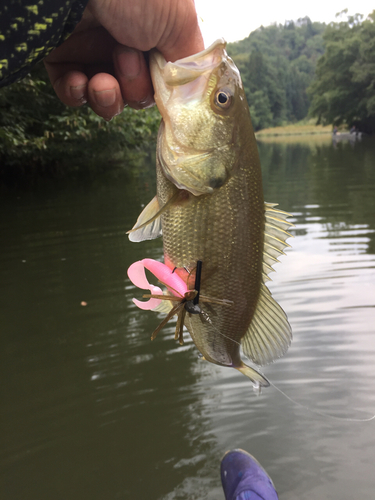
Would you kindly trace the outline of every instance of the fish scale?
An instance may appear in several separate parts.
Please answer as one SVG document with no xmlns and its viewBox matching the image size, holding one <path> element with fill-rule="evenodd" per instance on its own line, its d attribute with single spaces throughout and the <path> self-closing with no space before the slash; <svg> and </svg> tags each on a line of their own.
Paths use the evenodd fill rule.
<svg viewBox="0 0 375 500">
<path fill-rule="evenodd" d="M 203 322 L 199 316 L 187 314 L 185 321 L 186 325 L 197 347 L 205 359 L 214 363 L 230 366 L 240 366 L 240 341 L 249 324 L 257 302 L 262 269 L 262 257 L 261 244 L 264 227 L 264 206 L 260 175 L 259 162 L 257 168 L 239 169 L 226 185 L 212 194 L 199 197 L 191 195 L 180 204 L 175 204 L 161 215 L 162 221 L 164 256 L 165 262 L 172 267 L 193 269 L 196 262 L 201 259 L 203 263 L 201 293 L 208 297 L 233 301 L 233 306 L 210 305 L 210 309 L 206 310 L 204 305 L 201 306 L 214 323 Z M 163 174 L 162 168 L 158 162 L 157 170 L 158 196 L 160 206 L 164 205 L 178 190 Z M 253 195 L 251 200 L 249 194 L 249 190 Z M 248 189 L 250 183 L 252 188 Z"/>
</svg>

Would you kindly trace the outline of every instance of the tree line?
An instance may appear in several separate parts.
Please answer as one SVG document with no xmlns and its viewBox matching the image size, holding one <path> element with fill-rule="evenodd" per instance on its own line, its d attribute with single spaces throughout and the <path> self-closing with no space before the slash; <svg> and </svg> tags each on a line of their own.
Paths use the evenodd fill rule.
<svg viewBox="0 0 375 500">
<path fill-rule="evenodd" d="M 375 11 L 365 20 L 361 14 L 348 17 L 344 10 L 338 17 L 339 21 L 328 24 L 313 22 L 307 17 L 280 25 L 259 28 L 242 41 L 228 45 L 228 52 L 233 58 L 240 70 L 254 125 L 256 130 L 296 121 L 309 117 L 315 117 L 318 123 L 337 125 L 356 126 L 359 130 L 369 133 L 375 133 Z"/>
<path fill-rule="evenodd" d="M 325 124 L 353 126 L 368 133 L 375 133 L 375 11 L 366 19 L 358 15 L 329 24 L 313 22 L 307 17 L 280 25 L 259 28 L 242 41 L 228 44 L 228 52 L 233 58 L 240 70 L 255 130 L 301 120 L 307 117 L 315 117 L 318 122 Z M 0 90 L 0 167 L 16 165 L 51 165 L 59 163 L 74 165 L 95 159 L 99 162 L 107 162 L 109 151 L 111 158 L 120 157 L 126 151 L 143 148 L 155 139 L 160 117 L 156 109 L 137 111 L 126 108 L 123 113 L 107 124 L 87 107 L 73 109 L 65 107 L 55 96 L 42 66 L 38 65 L 25 80 Z"/>
</svg>

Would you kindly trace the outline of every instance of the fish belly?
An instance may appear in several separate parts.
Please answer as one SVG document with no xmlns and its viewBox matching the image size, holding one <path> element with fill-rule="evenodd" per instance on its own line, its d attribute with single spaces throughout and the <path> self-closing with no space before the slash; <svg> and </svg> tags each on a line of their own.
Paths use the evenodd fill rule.
<svg viewBox="0 0 375 500">
<path fill-rule="evenodd" d="M 256 164 L 253 168 L 238 168 L 236 172 L 225 185 L 210 194 L 197 197 L 186 192 L 162 214 L 162 225 L 165 263 L 170 266 L 177 268 L 176 272 L 187 279 L 189 289 L 194 289 L 194 270 L 198 259 L 203 262 L 200 295 L 213 299 L 232 301 L 232 305 L 223 305 L 200 300 L 201 314 L 186 314 L 185 324 L 195 344 L 205 359 L 220 365 L 236 367 L 241 365 L 240 352 L 240 341 L 247 331 L 255 310 L 261 285 L 264 224 L 264 206 L 261 181 L 260 165 Z M 165 177 L 159 164 L 157 167 L 158 198 L 161 207 L 176 193 L 177 187 Z M 190 277 L 184 268 L 191 272 Z"/>
</svg>

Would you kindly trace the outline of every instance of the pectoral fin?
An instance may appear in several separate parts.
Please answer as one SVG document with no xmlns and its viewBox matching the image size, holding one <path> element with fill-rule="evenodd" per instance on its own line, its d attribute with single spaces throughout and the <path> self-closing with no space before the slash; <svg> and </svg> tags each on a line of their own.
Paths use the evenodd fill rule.
<svg viewBox="0 0 375 500">
<path fill-rule="evenodd" d="M 162 235 L 161 214 L 180 196 L 180 192 L 178 189 L 165 204 L 161 208 L 156 195 L 144 209 L 139 216 L 135 225 L 127 234 L 129 234 L 129 240 L 133 242 L 138 242 L 146 240 L 154 239 Z"/>
<path fill-rule="evenodd" d="M 159 203 L 156 195 L 151 201 L 144 209 L 139 216 L 135 225 L 127 234 L 129 234 L 129 240 L 133 242 L 140 242 L 146 240 L 154 239 L 162 235 L 160 211 Z"/>
<path fill-rule="evenodd" d="M 173 308 L 173 304 L 171 301 L 167 300 L 162 300 L 158 306 L 154 309 L 152 310 L 155 312 L 168 314 L 171 310 Z"/>
</svg>

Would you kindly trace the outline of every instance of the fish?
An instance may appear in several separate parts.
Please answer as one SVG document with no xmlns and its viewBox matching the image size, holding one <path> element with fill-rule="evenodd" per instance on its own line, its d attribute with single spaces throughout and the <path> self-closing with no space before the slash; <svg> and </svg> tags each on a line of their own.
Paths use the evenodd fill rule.
<svg viewBox="0 0 375 500">
<path fill-rule="evenodd" d="M 151 289 L 150 299 L 154 310 L 164 310 L 170 317 L 179 313 L 177 338 L 181 339 L 183 325 L 187 329 L 195 345 L 205 360 L 220 366 L 235 368 L 250 379 L 255 387 L 268 387 L 269 381 L 259 370 L 248 365 L 242 359 L 241 350 L 253 364 L 260 366 L 270 363 L 285 354 L 292 340 L 292 331 L 285 313 L 272 296 L 266 284 L 276 262 L 287 246 L 286 239 L 292 235 L 287 231 L 292 225 L 288 220 L 289 214 L 278 209 L 276 204 L 264 203 L 260 161 L 249 111 L 239 71 L 226 51 L 226 41 L 219 39 L 200 53 L 172 62 L 167 62 L 159 52 L 153 51 L 150 56 L 150 68 L 155 94 L 155 101 L 162 117 L 158 134 L 156 160 L 157 194 L 141 213 L 129 235 L 131 241 L 138 242 L 163 236 L 164 270 L 159 278 L 167 291 Z M 183 283 L 178 292 L 168 280 L 172 279 L 176 275 Z M 142 288 L 149 288 L 147 278 L 142 275 Z M 134 269 L 129 274 L 137 282 Z M 136 265 L 138 271 L 143 264 L 139 261 Z"/>
</svg>

